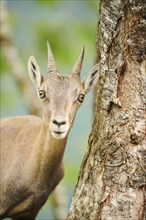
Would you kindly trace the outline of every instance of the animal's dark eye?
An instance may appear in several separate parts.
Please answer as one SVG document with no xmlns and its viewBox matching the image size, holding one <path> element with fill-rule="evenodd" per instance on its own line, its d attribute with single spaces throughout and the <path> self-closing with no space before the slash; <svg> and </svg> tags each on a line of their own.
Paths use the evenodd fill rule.
<svg viewBox="0 0 146 220">
<path fill-rule="evenodd" d="M 40 90 L 39 92 L 39 96 L 42 100 L 43 99 L 47 96 L 45 96 L 45 92 L 42 90 Z"/>
<path fill-rule="evenodd" d="M 84 94 L 80 94 L 77 100 L 78 100 L 81 104 L 84 100 L 85 95 Z"/>
</svg>

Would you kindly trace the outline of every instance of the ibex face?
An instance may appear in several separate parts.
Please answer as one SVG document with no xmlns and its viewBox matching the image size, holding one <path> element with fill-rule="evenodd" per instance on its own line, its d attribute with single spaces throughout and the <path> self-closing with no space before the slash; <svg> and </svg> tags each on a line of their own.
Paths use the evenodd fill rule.
<svg viewBox="0 0 146 220">
<path fill-rule="evenodd" d="M 70 74 L 66 77 L 64 77 L 59 75 L 53 76 L 55 75 L 50 73 L 41 85 L 39 94 L 42 95 L 43 93 L 43 97 L 42 99 L 46 118 L 47 117 L 48 117 L 50 126 L 50 130 L 53 137 L 58 138 L 63 138 L 66 136 L 72 125 L 77 109 L 81 104 L 84 98 L 85 93 L 83 87 L 83 86 L 80 81 L 78 76 L 73 74 Z"/>
<path fill-rule="evenodd" d="M 38 92 L 40 98 L 43 104 L 44 110 L 44 114 L 46 121 L 50 127 L 50 132 L 53 137 L 57 139 L 61 139 L 67 136 L 69 131 L 72 126 L 76 112 L 79 107 L 83 101 L 86 93 L 94 86 L 98 78 L 98 64 L 93 68 L 82 82 L 80 79 L 80 74 L 83 60 L 84 52 L 84 48 L 78 59 L 71 73 L 70 73 L 65 77 L 58 73 L 50 46 L 48 44 L 48 74 L 44 78 L 41 72 L 40 68 L 37 62 L 33 56 L 30 57 L 28 64 L 28 68 L 30 76 Z"/>
</svg>

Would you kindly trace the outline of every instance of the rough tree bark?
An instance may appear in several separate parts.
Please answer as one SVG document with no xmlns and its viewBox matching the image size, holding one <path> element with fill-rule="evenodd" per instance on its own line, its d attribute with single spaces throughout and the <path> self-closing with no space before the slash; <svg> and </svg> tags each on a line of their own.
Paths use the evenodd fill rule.
<svg viewBox="0 0 146 220">
<path fill-rule="evenodd" d="M 146 0 L 101 0 L 100 5 L 100 12 L 99 29 L 97 39 L 97 53 L 100 64 L 100 82 L 96 96 L 95 111 L 93 126 L 89 139 L 89 145 L 82 164 L 77 185 L 74 194 L 68 216 L 66 220 L 143 220 L 145 216 L 144 211 L 144 199 L 145 169 L 144 156 L 146 155 L 145 138 L 145 127 L 144 108 L 145 102 L 144 93 L 146 46 Z"/>
</svg>

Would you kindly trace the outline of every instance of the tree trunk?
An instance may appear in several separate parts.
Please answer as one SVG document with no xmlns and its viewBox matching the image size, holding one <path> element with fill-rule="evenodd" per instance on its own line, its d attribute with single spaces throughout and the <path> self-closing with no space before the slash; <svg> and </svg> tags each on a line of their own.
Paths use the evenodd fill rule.
<svg viewBox="0 0 146 220">
<path fill-rule="evenodd" d="M 97 53 L 100 64 L 100 79 L 98 89 L 96 96 L 95 110 L 93 126 L 91 134 L 89 138 L 89 145 L 81 167 L 80 173 L 77 185 L 75 190 L 67 220 L 144 220 L 144 195 L 145 171 L 144 154 L 146 153 L 145 142 L 145 131 L 144 106 L 145 102 L 144 95 L 145 62 L 146 52 L 146 0 L 101 0 L 100 5 L 99 33 L 97 38 Z"/>
</svg>

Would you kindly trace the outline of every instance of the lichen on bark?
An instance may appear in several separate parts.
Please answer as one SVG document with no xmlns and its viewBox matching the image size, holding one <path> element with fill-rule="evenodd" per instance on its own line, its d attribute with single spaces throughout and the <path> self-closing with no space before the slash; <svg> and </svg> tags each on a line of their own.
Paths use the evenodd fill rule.
<svg viewBox="0 0 146 220">
<path fill-rule="evenodd" d="M 145 118 L 144 114 L 145 106 L 144 88 L 146 64 L 145 62 L 146 54 L 146 2 L 143 0 L 110 0 L 101 0 L 100 5 L 99 35 L 97 37 L 97 56 L 100 63 L 100 78 L 99 87 L 96 96 L 93 127 L 89 139 L 88 148 L 81 167 L 78 182 L 76 187 L 67 219 L 70 220 L 100 220 L 123 220 L 127 219 L 136 220 L 144 220 L 144 190 L 146 169 L 144 159 L 146 154 L 145 145 Z"/>
</svg>

